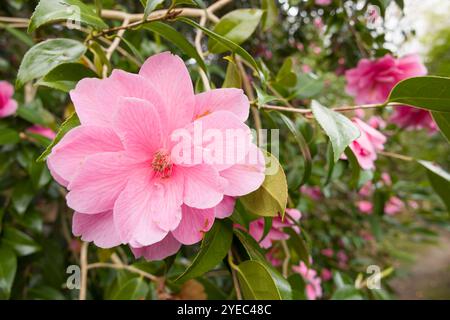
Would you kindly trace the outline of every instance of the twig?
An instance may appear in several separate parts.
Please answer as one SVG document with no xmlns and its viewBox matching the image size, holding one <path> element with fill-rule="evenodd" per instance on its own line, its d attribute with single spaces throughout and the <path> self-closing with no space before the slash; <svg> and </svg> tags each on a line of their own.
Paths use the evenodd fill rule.
<svg viewBox="0 0 450 320">
<path fill-rule="evenodd" d="M 282 240 L 281 243 L 283 250 L 285 254 L 285 259 L 284 257 L 282 268 L 282 272 L 284 277 L 287 278 L 289 269 L 289 264 L 291 257 L 289 250 L 289 249 L 285 240 Z"/>
<path fill-rule="evenodd" d="M 95 263 L 89 264 L 87 269 L 89 270 L 97 268 L 109 268 L 119 270 L 126 270 L 135 273 L 152 281 L 159 283 L 160 279 L 160 278 L 146 272 L 135 267 L 123 264 L 104 263 L 98 262 L 99 263 Z"/>
<path fill-rule="evenodd" d="M 202 58 L 204 54 L 203 53 L 202 49 L 201 42 L 203 35 L 202 29 L 198 29 L 196 34 L 195 41 L 195 46 L 197 51 Z M 199 73 L 202 80 L 205 91 L 209 91 L 212 89 L 211 88 L 208 77 L 203 69 L 199 67 Z M 207 20 L 207 16 L 203 15 L 200 20 L 200 24 L 201 26 L 205 26 Z"/>
<path fill-rule="evenodd" d="M 81 276 L 81 284 L 79 294 L 79 300 L 86 300 L 87 284 L 88 261 L 88 242 L 83 242 L 81 248 L 80 256 Z"/>
<path fill-rule="evenodd" d="M 391 152 L 383 151 L 378 151 L 377 153 L 381 155 L 385 156 L 402 160 L 407 161 L 413 161 L 416 160 L 412 157 L 399 154 Z"/>
<path fill-rule="evenodd" d="M 238 270 L 238 267 L 234 264 L 231 249 L 228 253 L 228 261 L 231 267 L 231 270 L 233 283 L 236 293 L 237 300 L 242 300 L 242 295 L 241 293 L 239 284 L 236 273 L 236 270 Z"/>
</svg>

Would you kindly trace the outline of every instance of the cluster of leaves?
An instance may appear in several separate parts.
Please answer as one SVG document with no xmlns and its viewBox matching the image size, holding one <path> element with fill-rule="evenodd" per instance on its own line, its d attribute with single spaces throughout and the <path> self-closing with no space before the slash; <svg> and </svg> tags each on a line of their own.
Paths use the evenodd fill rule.
<svg viewBox="0 0 450 320">
<path fill-rule="evenodd" d="M 189 298 L 232 299 L 240 293 L 246 299 L 305 299 L 305 282 L 300 275 L 283 272 L 270 264 L 256 240 L 232 225 L 237 223 L 247 229 L 253 219 L 265 217 L 265 236 L 271 225 L 271 217 L 284 214 L 286 207 L 302 210 L 301 233 L 291 232 L 285 249 L 275 246 L 291 267 L 301 261 L 319 270 L 333 269 L 334 279 L 323 284 L 325 298 L 345 299 L 366 298 L 384 299 L 389 296 L 387 286 L 381 291 L 371 291 L 361 285 L 367 265 L 376 264 L 384 269 L 386 277 L 398 258 L 407 257 L 400 246 L 401 241 L 430 241 L 437 235 L 429 226 L 433 223 L 448 227 L 448 204 L 449 174 L 431 162 L 448 163 L 448 146 L 445 140 L 450 138 L 450 113 L 449 78 L 425 77 L 403 81 L 393 90 L 387 103 L 403 103 L 432 111 L 443 136 L 404 132 L 390 124 L 386 129 L 391 137 L 386 149 L 421 160 L 404 162 L 383 158 L 378 161 L 376 171 L 363 171 L 347 147 L 360 134 L 347 117 L 327 107 L 348 103 L 350 99 L 344 95 L 342 73 L 337 69 L 354 66 L 360 58 L 368 55 L 376 57 L 386 54 L 384 28 L 367 29 L 366 12 L 369 5 L 379 5 L 382 17 L 389 2 L 402 7 L 402 1 L 362 1 L 347 1 L 344 7 L 338 0 L 328 7 L 319 7 L 312 1 L 283 1 L 264 0 L 248 9 L 248 1 L 228 3 L 218 23 L 204 25 L 186 17 L 143 23 L 121 35 L 121 47 L 109 59 L 104 49 L 115 38 L 101 33 L 121 25 L 101 18 L 102 10 L 113 9 L 123 12 L 144 12 L 145 19 L 159 8 L 195 7 L 208 8 L 208 1 L 142 1 L 142 5 L 131 1 L 40 0 L 36 3 L 8 0 L 0 5 L 1 15 L 31 17 L 27 33 L 18 27 L 2 25 L 0 65 L 1 78 L 15 82 L 17 90 L 15 98 L 20 104 L 16 117 L 0 119 L 0 298 L 68 299 L 77 297 L 78 291 L 67 288 L 66 267 L 79 264 L 81 243 L 70 234 L 70 212 L 65 205 L 63 191 L 51 178 L 43 161 L 57 141 L 79 122 L 67 94 L 81 78 L 107 75 L 113 67 L 135 72 L 146 56 L 168 49 L 180 55 L 187 61 L 198 92 L 203 90 L 201 71 L 210 76 L 212 87 L 243 87 L 250 78 L 256 95 L 252 105 L 258 106 L 263 128 L 281 128 L 279 162 L 272 154 L 267 154 L 270 163 L 279 167 L 278 174 L 267 176 L 261 188 L 237 201 L 236 208 L 230 219 L 216 222 L 199 246 L 184 247 L 179 254 L 160 262 L 135 261 L 128 249 L 121 247 L 109 250 L 90 248 L 88 259 L 102 263 L 119 260 L 129 268 L 96 268 L 89 271 L 88 298 L 121 299 L 164 298 L 168 291 L 171 298 L 181 298 L 200 285 L 200 293 Z M 374 213 L 369 216 L 362 215 L 355 206 L 359 189 L 369 180 L 377 187 L 373 195 Z M 389 217 L 384 211 L 386 201 L 392 195 L 420 202 L 419 210 L 406 209 L 399 217 Z M 270 103 L 293 104 L 310 108 L 312 118 L 265 110 L 263 106 Z M 54 141 L 25 131 L 32 123 L 59 131 Z M 207 60 L 198 52 L 191 40 L 198 29 L 207 37 Z M 344 252 L 350 257 L 348 265 L 340 265 L 334 257 L 325 257 L 320 251 L 327 248 Z M 324 197 L 317 202 L 301 192 L 300 186 L 319 187 Z M 66 20 L 80 23 L 83 31 L 65 28 L 59 23 Z M 163 293 L 160 283 L 146 281 L 142 274 L 150 274 L 165 280 Z M 390 172 L 394 183 L 388 187 L 380 183 L 383 172 Z M 322 18 L 326 30 L 312 26 L 315 18 Z M 239 67 L 243 64 L 253 73 L 248 78 Z M 79 16 L 66 9 L 77 5 Z M 374 235 L 375 240 L 368 240 L 363 234 Z M 345 151 L 348 160 L 340 160 Z M 313 71 L 304 71 L 307 64 Z"/>
</svg>

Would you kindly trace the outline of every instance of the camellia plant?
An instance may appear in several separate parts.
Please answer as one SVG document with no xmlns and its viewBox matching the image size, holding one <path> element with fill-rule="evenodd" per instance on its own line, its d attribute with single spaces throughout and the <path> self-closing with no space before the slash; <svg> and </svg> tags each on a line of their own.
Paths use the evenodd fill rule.
<svg viewBox="0 0 450 320">
<path fill-rule="evenodd" d="M 0 149 L 0 297 L 4 299 L 299 299 L 390 299 L 396 296 L 389 282 L 396 274 L 399 259 L 410 259 L 404 248 L 409 244 L 435 241 L 437 226 L 448 227 L 450 181 L 448 143 L 450 136 L 450 78 L 433 75 L 415 52 L 399 56 L 386 39 L 385 12 L 388 5 L 403 11 L 403 1 L 347 0 L 173 1 L 45 0 L 35 1 L 5 0 L 0 5 Z M 414 35 L 404 32 L 405 41 Z"/>
</svg>

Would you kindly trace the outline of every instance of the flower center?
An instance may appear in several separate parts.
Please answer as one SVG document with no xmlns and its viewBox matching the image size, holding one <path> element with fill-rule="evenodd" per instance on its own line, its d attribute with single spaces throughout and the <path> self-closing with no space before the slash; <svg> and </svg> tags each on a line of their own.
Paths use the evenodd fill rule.
<svg viewBox="0 0 450 320">
<path fill-rule="evenodd" d="M 165 150 L 159 150 L 154 156 L 151 164 L 154 171 L 159 177 L 164 178 L 168 178 L 171 176 L 173 165 L 170 158 L 170 154 Z"/>
</svg>

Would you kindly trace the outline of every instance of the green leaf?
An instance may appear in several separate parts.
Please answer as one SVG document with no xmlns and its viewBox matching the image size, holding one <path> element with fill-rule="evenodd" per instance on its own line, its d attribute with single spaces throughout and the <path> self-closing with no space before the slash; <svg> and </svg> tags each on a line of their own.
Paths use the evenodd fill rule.
<svg viewBox="0 0 450 320">
<path fill-rule="evenodd" d="M 30 182 L 26 180 L 17 183 L 14 188 L 12 195 L 12 203 L 15 210 L 20 214 L 25 213 L 33 198 L 35 193 Z"/>
<path fill-rule="evenodd" d="M 9 27 L 10 26 L 0 24 L 0 27 L 4 27 L 6 31 L 7 31 L 19 40 L 30 47 L 31 47 L 35 44 L 34 43 L 31 37 L 27 34 L 26 33 L 19 30 L 18 29 Z"/>
<path fill-rule="evenodd" d="M 279 115 L 285 124 L 294 136 L 297 143 L 302 154 L 304 158 L 304 171 L 302 179 L 299 183 L 296 189 L 307 182 L 311 176 L 312 168 L 312 159 L 310 150 L 308 145 L 305 139 L 300 130 L 297 129 L 291 119 L 284 115 L 280 113 Z"/>
<path fill-rule="evenodd" d="M 53 141 L 39 157 L 36 161 L 45 161 L 47 157 L 51 152 L 53 147 L 59 142 L 66 133 L 75 127 L 79 126 L 80 122 L 78 117 L 76 113 L 72 113 L 64 122 L 59 129 L 58 133 Z"/>
<path fill-rule="evenodd" d="M 450 198 L 448 193 L 450 189 L 450 174 L 444 170 L 440 167 L 428 161 L 418 160 L 419 164 L 420 164 L 427 169 L 427 175 L 430 182 L 434 190 L 439 196 L 442 200 L 446 206 L 448 211 L 450 212 Z"/>
<path fill-rule="evenodd" d="M 350 148 L 346 148 L 345 150 L 345 154 L 350 165 L 352 172 L 350 179 L 350 186 L 355 189 L 358 185 L 358 183 L 360 178 L 361 168 L 357 159 L 353 152 Z"/>
<path fill-rule="evenodd" d="M 17 77 L 16 84 L 17 88 L 22 86 L 27 82 L 42 77 L 55 67 L 64 63 L 77 61 L 86 52 L 86 47 L 81 42 L 74 40 L 60 38 L 62 39 L 51 39 L 40 43 L 32 47 L 25 55 L 20 65 Z"/>
<path fill-rule="evenodd" d="M 147 19 L 150 13 L 154 11 L 158 5 L 164 2 L 164 0 L 147 0 L 145 7 L 144 14 L 144 20 L 148 20 Z"/>
<path fill-rule="evenodd" d="M 433 118 L 438 127 L 439 127 L 440 131 L 449 142 L 450 142 L 450 113 L 437 112 L 433 111 L 434 112 L 431 112 Z"/>
<path fill-rule="evenodd" d="M 360 291 L 353 286 L 348 285 L 344 285 L 346 286 L 337 289 L 333 294 L 331 298 L 331 300 L 361 300 L 363 299 L 361 295 Z"/>
<path fill-rule="evenodd" d="M 58 66 L 53 69 L 41 79 L 37 83 L 37 85 L 44 86 L 55 89 L 60 90 L 64 92 L 68 92 L 73 89 L 80 80 L 84 78 L 90 78 L 97 77 L 96 73 L 82 64 L 78 63 L 66 63 Z"/>
<path fill-rule="evenodd" d="M 235 228 L 234 231 L 235 235 L 236 235 L 246 251 L 247 255 L 249 256 L 250 260 L 259 262 L 266 270 L 269 273 L 270 277 L 275 284 L 277 295 L 283 300 L 290 300 L 292 297 L 292 292 L 291 287 L 289 283 L 277 270 L 267 263 L 267 260 L 259 245 L 254 238 L 247 233 L 241 230 Z"/>
<path fill-rule="evenodd" d="M 17 254 L 19 256 L 23 256 L 30 255 L 42 249 L 31 237 L 24 233 L 12 227 L 6 226 L 4 229 L 2 244 L 6 245 L 13 249 Z"/>
<path fill-rule="evenodd" d="M 0 128 L 0 145 L 13 144 L 15 144 L 19 142 L 20 141 L 20 137 L 18 132 L 12 129 L 6 128 Z"/>
<path fill-rule="evenodd" d="M 8 248 L 4 247 L 0 247 L 0 300 L 9 299 L 12 286 L 15 276 L 17 268 L 17 260 L 16 256 L 13 251 Z"/>
<path fill-rule="evenodd" d="M 44 285 L 38 285 L 40 286 L 33 287 L 29 289 L 28 293 L 28 297 L 34 300 L 64 300 L 66 299 L 62 293 L 54 288 Z"/>
<path fill-rule="evenodd" d="M 293 244 L 290 248 L 293 248 L 297 254 L 300 260 L 302 260 L 308 267 L 310 264 L 310 256 L 309 252 L 308 247 L 302 235 L 298 234 L 295 230 L 291 228 L 286 228 L 286 232 L 290 235 L 289 242 Z"/>
<path fill-rule="evenodd" d="M 228 60 L 228 66 L 227 66 L 225 78 L 223 83 L 222 88 L 241 88 L 242 86 L 242 82 L 241 75 L 237 66 L 234 61 L 231 57 L 227 57 L 226 60 Z"/>
<path fill-rule="evenodd" d="M 184 273 L 179 276 L 175 281 L 178 282 L 183 282 L 192 278 L 195 278 L 210 270 L 219 264 L 226 255 L 231 245 L 232 237 L 232 223 L 228 220 L 216 220 L 211 230 L 205 235 L 201 245 L 200 250 L 192 262 L 187 268 Z"/>
<path fill-rule="evenodd" d="M 289 101 L 291 98 L 304 99 L 309 99 L 314 97 L 318 95 L 322 90 L 324 86 L 323 81 L 311 74 L 305 74 L 303 73 L 297 76 L 297 81 L 295 90 L 293 94 L 289 97 Z"/>
<path fill-rule="evenodd" d="M 277 2 L 274 0 L 262 0 L 261 7 L 264 11 L 262 18 L 262 27 L 264 31 L 268 31 L 276 24 L 278 17 L 278 11 Z"/>
<path fill-rule="evenodd" d="M 213 30 L 216 34 L 220 35 L 230 40 L 239 45 L 250 37 L 256 29 L 262 17 L 263 11 L 259 9 L 238 9 L 225 14 L 215 26 Z M 219 41 L 211 37 L 208 42 L 208 50 L 212 53 L 216 54 L 225 52 L 228 48 Z"/>
<path fill-rule="evenodd" d="M 287 203 L 288 194 L 286 177 L 283 169 L 279 162 L 271 153 L 265 153 L 266 163 L 266 174 L 265 179 L 260 188 L 251 193 L 240 198 L 240 200 L 246 209 L 251 213 L 260 216 L 275 216 L 279 215 L 284 216 Z"/>
<path fill-rule="evenodd" d="M 94 10 L 79 0 L 41 0 L 37 6 L 32 16 L 29 25 L 28 30 L 29 34 L 39 27 L 45 24 L 50 23 L 64 21 L 76 22 L 88 25 L 97 29 L 103 29 L 108 28 L 108 25 L 98 16 Z"/>
<path fill-rule="evenodd" d="M 196 60 L 199 66 L 206 72 L 208 71 L 203 59 L 199 54 L 193 45 L 180 33 L 174 28 L 164 23 L 160 22 L 152 22 L 152 23 L 144 25 L 144 28 L 159 34 L 162 37 L 166 39 L 172 43 L 185 53 L 190 57 Z"/>
<path fill-rule="evenodd" d="M 213 39 L 218 42 L 219 42 L 229 50 L 236 54 L 240 55 L 243 59 L 249 63 L 258 73 L 261 79 L 263 77 L 262 73 L 258 65 L 252 56 L 248 52 L 238 45 L 232 41 L 200 25 L 194 21 L 185 17 L 178 17 L 177 20 L 181 21 L 202 30 L 206 34 L 211 38 L 209 39 Z"/>
<path fill-rule="evenodd" d="M 31 123 L 47 127 L 55 127 L 55 119 L 54 115 L 43 107 L 41 100 L 36 99 L 31 102 L 25 105 L 21 106 L 17 109 L 17 115 L 21 118 Z"/>
<path fill-rule="evenodd" d="M 297 82 L 297 78 L 296 74 L 292 71 L 293 62 L 292 58 L 288 57 L 284 61 L 276 76 L 275 80 L 279 85 L 284 86 L 291 87 L 295 86 Z"/>
<path fill-rule="evenodd" d="M 359 129 L 346 117 L 341 114 L 323 106 L 316 101 L 312 101 L 311 108 L 314 116 L 329 138 L 332 144 L 334 155 L 334 161 L 337 162 L 344 151 L 349 144 L 360 136 Z"/>
<path fill-rule="evenodd" d="M 149 292 L 149 288 L 148 283 L 141 278 L 136 278 L 136 277 L 129 280 L 122 286 L 116 291 L 112 295 L 111 300 L 144 300 Z"/>
<path fill-rule="evenodd" d="M 450 112 L 450 78 L 430 76 L 424 77 L 417 77 L 404 80 L 398 83 L 392 90 L 388 99 L 388 102 L 394 102 L 403 104 L 432 111 L 445 112 Z"/>
</svg>

